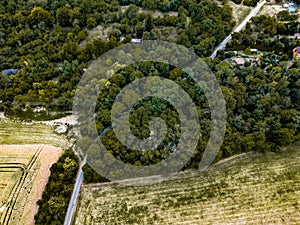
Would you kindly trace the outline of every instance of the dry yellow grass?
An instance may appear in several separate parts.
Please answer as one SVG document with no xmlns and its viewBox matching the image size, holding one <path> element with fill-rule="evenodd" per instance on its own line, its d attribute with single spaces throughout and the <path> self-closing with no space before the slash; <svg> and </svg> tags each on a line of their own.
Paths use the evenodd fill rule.
<svg viewBox="0 0 300 225">
<path fill-rule="evenodd" d="M 80 200 L 75 218 L 74 225 L 97 224 L 176 224 L 180 225 L 185 224 L 299 224 L 300 218 L 300 146 L 294 146 L 288 150 L 280 153 L 254 154 L 247 154 L 210 167 L 206 173 L 183 173 L 171 180 L 150 186 L 134 187 L 123 187 L 117 184 L 95 185 L 84 186 L 81 192 Z"/>
<path fill-rule="evenodd" d="M 34 224 L 34 216 L 37 211 L 37 207 L 36 203 L 38 199 L 40 199 L 50 174 L 50 166 L 57 161 L 62 152 L 60 148 L 47 145 L 0 145 L 0 189 L 1 193 L 0 198 L 0 212 L 1 224 L 9 224 L 13 225 L 20 224 L 25 224 L 27 225 Z M 28 172 L 26 176 L 24 171 Z"/>
<path fill-rule="evenodd" d="M 58 135 L 54 133 L 54 129 L 53 127 L 38 123 L 27 123 L 15 122 L 10 120 L 6 120 L 0 119 L 0 144 L 48 144 L 60 147 L 63 147 L 67 145 L 66 138 L 62 135 Z"/>
</svg>

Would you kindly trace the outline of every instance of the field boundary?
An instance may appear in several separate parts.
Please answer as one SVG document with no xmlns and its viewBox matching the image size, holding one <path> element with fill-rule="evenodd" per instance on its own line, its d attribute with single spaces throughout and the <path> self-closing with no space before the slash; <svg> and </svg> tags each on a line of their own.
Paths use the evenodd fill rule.
<svg viewBox="0 0 300 225">
<path fill-rule="evenodd" d="M 195 169 L 190 169 L 182 171 L 175 173 L 173 173 L 166 177 L 164 177 L 161 175 L 150 176 L 144 177 L 135 178 L 110 182 L 97 183 L 89 184 L 84 184 L 83 183 L 82 188 L 93 188 L 108 187 L 112 185 L 122 185 L 134 184 L 136 180 L 139 184 L 141 180 L 144 180 L 145 184 L 148 182 L 146 181 L 148 178 L 150 183 L 153 179 L 159 180 L 157 181 L 160 182 L 166 180 L 173 180 L 180 179 L 189 178 L 202 174 L 209 172 L 216 167 L 222 166 L 225 163 L 229 165 L 233 164 L 238 161 L 252 157 L 257 157 L 263 155 L 263 153 L 251 151 L 249 152 L 240 154 L 221 160 L 220 161 L 216 163 L 211 165 L 208 169 L 204 171 L 200 171 Z"/>
<path fill-rule="evenodd" d="M 79 200 L 73 224 L 172 224 L 277 224 L 297 224 L 300 220 L 300 202 L 299 198 L 300 190 L 300 164 L 299 157 L 300 147 L 297 142 L 291 145 L 283 147 L 278 153 L 272 152 L 250 152 L 229 158 L 211 166 L 206 172 L 189 173 L 180 173 L 178 177 L 174 176 L 168 181 L 146 186 L 123 186 L 113 182 L 108 183 L 84 185 L 80 193 Z"/>
</svg>

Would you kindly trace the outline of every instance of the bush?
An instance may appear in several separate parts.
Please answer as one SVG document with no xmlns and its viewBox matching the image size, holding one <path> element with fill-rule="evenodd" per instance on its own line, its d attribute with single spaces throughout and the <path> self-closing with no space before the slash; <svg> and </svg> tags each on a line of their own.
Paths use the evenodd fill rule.
<svg viewBox="0 0 300 225">
<path fill-rule="evenodd" d="M 290 15 L 288 11 L 286 9 L 285 11 L 281 11 L 277 14 L 277 18 L 282 21 L 291 21 L 296 20 L 298 16 L 296 15 Z"/>
<path fill-rule="evenodd" d="M 241 0 L 233 0 L 234 3 L 239 4 L 243 1 Z"/>
<path fill-rule="evenodd" d="M 258 0 L 244 0 L 243 4 L 247 6 L 254 6 L 260 1 Z"/>
</svg>

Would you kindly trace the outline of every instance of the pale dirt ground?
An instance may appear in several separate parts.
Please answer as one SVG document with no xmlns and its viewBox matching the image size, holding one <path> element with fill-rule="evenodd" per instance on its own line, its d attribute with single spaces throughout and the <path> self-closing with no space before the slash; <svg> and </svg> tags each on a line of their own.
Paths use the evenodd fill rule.
<svg viewBox="0 0 300 225">
<path fill-rule="evenodd" d="M 288 10 L 286 9 L 285 9 L 280 5 L 271 5 L 265 4 L 262 8 L 257 15 L 258 16 L 264 15 L 273 17 L 279 12 L 284 10 Z"/>
<path fill-rule="evenodd" d="M 61 124 L 76 125 L 77 123 L 77 117 L 75 115 L 71 115 L 69 116 L 63 117 L 59 119 L 52 120 L 46 121 L 42 121 L 41 123 L 51 126 L 53 126 L 57 124 Z"/>
<path fill-rule="evenodd" d="M 0 119 L 7 119 L 4 114 L 4 112 L 0 112 Z"/>
<path fill-rule="evenodd" d="M 36 204 L 37 200 L 41 199 L 42 194 L 45 188 L 48 181 L 48 179 L 50 175 L 50 169 L 51 165 L 57 162 L 59 158 L 62 153 L 62 149 L 53 146 L 45 145 L 43 148 L 38 160 L 40 164 L 39 173 L 35 179 L 34 178 L 34 182 L 32 190 L 29 197 L 29 201 L 31 201 L 32 207 L 27 207 L 27 210 L 30 211 L 30 215 L 26 224 L 33 225 L 34 223 L 34 215 L 37 213 L 38 207 Z"/>
<path fill-rule="evenodd" d="M 49 145 L 0 145 L 0 153 L 2 156 L 6 150 L 5 155 L 9 155 L 20 156 L 23 160 L 25 151 L 27 154 L 32 155 L 42 146 L 42 150 L 35 164 L 31 170 L 23 186 L 18 198 L 17 203 L 14 208 L 12 219 L 9 224 L 20 224 L 20 223 L 28 225 L 34 225 L 34 217 L 39 207 L 35 204 L 41 197 L 50 175 L 50 169 L 51 165 L 57 161 L 62 152 L 61 148 L 54 147 Z"/>
<path fill-rule="evenodd" d="M 245 17 L 249 14 L 252 8 L 253 7 L 246 6 L 242 4 L 235 4 L 234 2 L 230 1 L 228 1 L 228 3 L 232 8 L 232 12 L 233 16 L 235 19 L 237 24 L 235 25 L 237 26 L 242 22 Z M 220 1 L 218 1 L 219 5 L 222 5 L 222 2 Z"/>
<path fill-rule="evenodd" d="M 77 123 L 77 117 L 74 115 L 68 115 L 70 116 L 63 117 L 58 119 L 46 121 L 41 121 L 42 124 L 47 124 L 45 125 L 53 126 L 57 124 L 61 124 L 76 125 Z M 8 119 L 4 114 L 4 112 L 0 112 L 0 119 Z"/>
</svg>

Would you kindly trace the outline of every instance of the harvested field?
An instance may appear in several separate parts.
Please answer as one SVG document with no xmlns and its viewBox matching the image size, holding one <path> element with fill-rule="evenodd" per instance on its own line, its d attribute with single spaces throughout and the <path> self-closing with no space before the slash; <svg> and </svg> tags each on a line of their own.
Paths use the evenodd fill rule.
<svg viewBox="0 0 300 225">
<path fill-rule="evenodd" d="M 83 186 L 75 218 L 74 224 L 151 224 L 193 224 L 299 224 L 300 218 L 300 143 L 280 153 L 253 154 L 247 154 L 213 165 L 205 173 L 180 173 L 171 180 L 148 186 L 136 187 L 122 186 L 114 183 L 90 185 Z"/>
<path fill-rule="evenodd" d="M 14 122 L 10 120 L 0 119 L 0 145 L 3 144 L 48 144 L 60 147 L 66 146 L 67 142 L 64 136 L 58 135 L 53 132 L 54 128 L 44 124 L 36 123 Z"/>
<path fill-rule="evenodd" d="M 50 166 L 57 161 L 62 152 L 60 148 L 46 145 L 0 145 L 0 192 L 1 190 L 0 199 L 0 224 L 10 225 L 23 224 L 29 225 L 34 224 L 34 216 L 37 211 L 37 207 L 36 203 L 41 197 L 49 176 L 50 174 Z"/>
<path fill-rule="evenodd" d="M 41 198 L 41 196 L 49 177 L 51 165 L 57 161 L 62 152 L 61 149 L 69 145 L 64 135 L 58 135 L 54 133 L 54 127 L 39 123 L 16 122 L 4 118 L 0 120 L 0 183 L 0 224 L 9 225 L 24 224 L 29 225 L 34 224 L 34 216 L 37 211 L 36 201 Z"/>
</svg>

